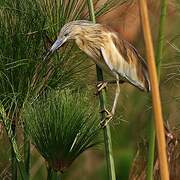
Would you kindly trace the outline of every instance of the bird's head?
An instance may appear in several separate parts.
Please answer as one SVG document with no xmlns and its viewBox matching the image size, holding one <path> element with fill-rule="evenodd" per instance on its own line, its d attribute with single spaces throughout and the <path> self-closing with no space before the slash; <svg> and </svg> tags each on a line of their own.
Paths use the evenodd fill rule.
<svg viewBox="0 0 180 180">
<path fill-rule="evenodd" d="M 78 21 L 73 21 L 68 23 L 63 26 L 57 38 L 57 39 L 51 47 L 48 52 L 44 58 L 45 59 L 46 59 L 57 50 L 66 42 L 69 40 L 75 39 L 79 36 L 81 36 L 84 28 L 82 27 L 89 27 L 94 25 L 94 23 L 90 21 L 82 20 L 76 20 Z"/>
</svg>

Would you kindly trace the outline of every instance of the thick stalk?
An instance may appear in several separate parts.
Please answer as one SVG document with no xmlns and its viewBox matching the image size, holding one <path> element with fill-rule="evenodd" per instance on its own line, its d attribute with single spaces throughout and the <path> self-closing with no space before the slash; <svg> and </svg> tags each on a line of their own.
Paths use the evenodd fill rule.
<svg viewBox="0 0 180 180">
<path fill-rule="evenodd" d="M 116 179 L 114 163 L 112 148 L 111 134 L 109 125 L 107 124 L 108 125 L 104 127 L 103 130 L 104 137 L 105 151 L 107 165 L 108 175 L 108 179 L 110 180 L 114 180 Z M 104 109 L 106 105 L 106 97 L 105 92 L 103 89 L 99 94 L 100 109 Z M 93 22 L 96 22 L 95 17 L 94 9 L 92 0 L 87 0 L 87 4 L 88 3 L 90 17 Z M 101 69 L 96 65 L 97 81 L 103 81 L 103 73 Z M 102 113 L 101 120 L 105 118 L 105 113 Z"/>
<path fill-rule="evenodd" d="M 145 43 L 146 47 L 146 51 L 149 73 L 151 85 L 152 98 L 152 102 L 154 114 L 154 121 L 156 133 L 158 152 L 158 157 L 160 165 L 160 175 L 162 180 L 169 180 L 168 162 L 167 161 L 166 147 L 165 134 L 163 122 L 162 111 L 160 97 L 158 82 L 158 78 L 156 69 L 154 53 L 154 52 L 151 33 L 148 14 L 147 3 L 145 0 L 139 0 L 140 4 L 140 8 L 142 24 L 144 36 Z"/>
<path fill-rule="evenodd" d="M 161 11 L 158 36 L 157 45 L 156 57 L 156 61 L 157 73 L 159 81 L 160 81 L 160 69 L 163 56 L 163 52 L 164 38 L 164 30 L 166 17 L 167 7 L 167 0 L 161 0 Z M 147 173 L 147 180 L 153 180 L 153 169 L 154 161 L 155 143 L 155 132 L 154 125 L 152 117 L 151 120 L 149 129 L 149 152 L 148 156 Z"/>
</svg>

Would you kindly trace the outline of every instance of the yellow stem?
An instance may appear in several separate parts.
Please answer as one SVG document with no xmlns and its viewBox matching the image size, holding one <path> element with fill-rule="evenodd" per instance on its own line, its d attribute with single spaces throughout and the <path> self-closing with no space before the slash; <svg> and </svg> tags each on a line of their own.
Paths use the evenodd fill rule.
<svg viewBox="0 0 180 180">
<path fill-rule="evenodd" d="M 144 37 L 146 48 L 147 61 L 148 65 L 150 79 L 151 85 L 152 99 L 154 115 L 155 127 L 156 132 L 157 144 L 158 149 L 160 169 L 161 180 L 169 180 L 169 175 L 167 158 L 166 151 L 165 134 L 163 122 L 162 111 L 160 97 L 157 74 L 155 62 L 154 52 L 150 27 L 149 19 L 148 14 L 147 4 L 146 0 L 139 0 L 140 4 L 140 8 L 142 25 L 143 29 Z"/>
</svg>

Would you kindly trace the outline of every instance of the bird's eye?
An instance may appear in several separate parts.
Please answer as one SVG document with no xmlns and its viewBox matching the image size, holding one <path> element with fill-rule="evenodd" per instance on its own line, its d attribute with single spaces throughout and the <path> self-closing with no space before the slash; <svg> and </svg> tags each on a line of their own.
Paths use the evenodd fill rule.
<svg viewBox="0 0 180 180">
<path fill-rule="evenodd" d="M 68 33 L 65 33 L 64 36 L 67 37 L 68 35 Z"/>
</svg>

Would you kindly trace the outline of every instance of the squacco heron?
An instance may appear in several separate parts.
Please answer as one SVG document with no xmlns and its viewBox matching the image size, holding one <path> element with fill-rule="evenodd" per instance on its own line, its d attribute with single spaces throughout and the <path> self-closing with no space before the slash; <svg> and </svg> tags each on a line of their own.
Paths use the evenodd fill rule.
<svg viewBox="0 0 180 180">
<path fill-rule="evenodd" d="M 107 116 L 109 120 L 112 119 L 113 115 L 114 115 L 120 91 L 120 87 L 119 82 L 123 80 L 123 81 L 128 82 L 139 89 L 146 92 L 150 91 L 150 83 L 148 75 L 148 71 L 146 63 L 134 47 L 130 43 L 123 39 L 114 31 L 107 26 L 89 21 L 81 20 L 77 20 L 68 23 L 63 26 L 57 38 L 57 39 L 49 50 L 47 54 L 44 59 L 47 59 L 47 57 L 58 49 L 66 42 L 69 40 L 75 40 L 77 46 L 89 56 L 90 56 L 95 63 L 103 70 L 110 73 L 115 79 L 116 85 L 116 91 L 111 113 L 109 111 L 105 110 L 108 114 Z M 102 83 L 99 89 L 102 89 Z"/>
</svg>

